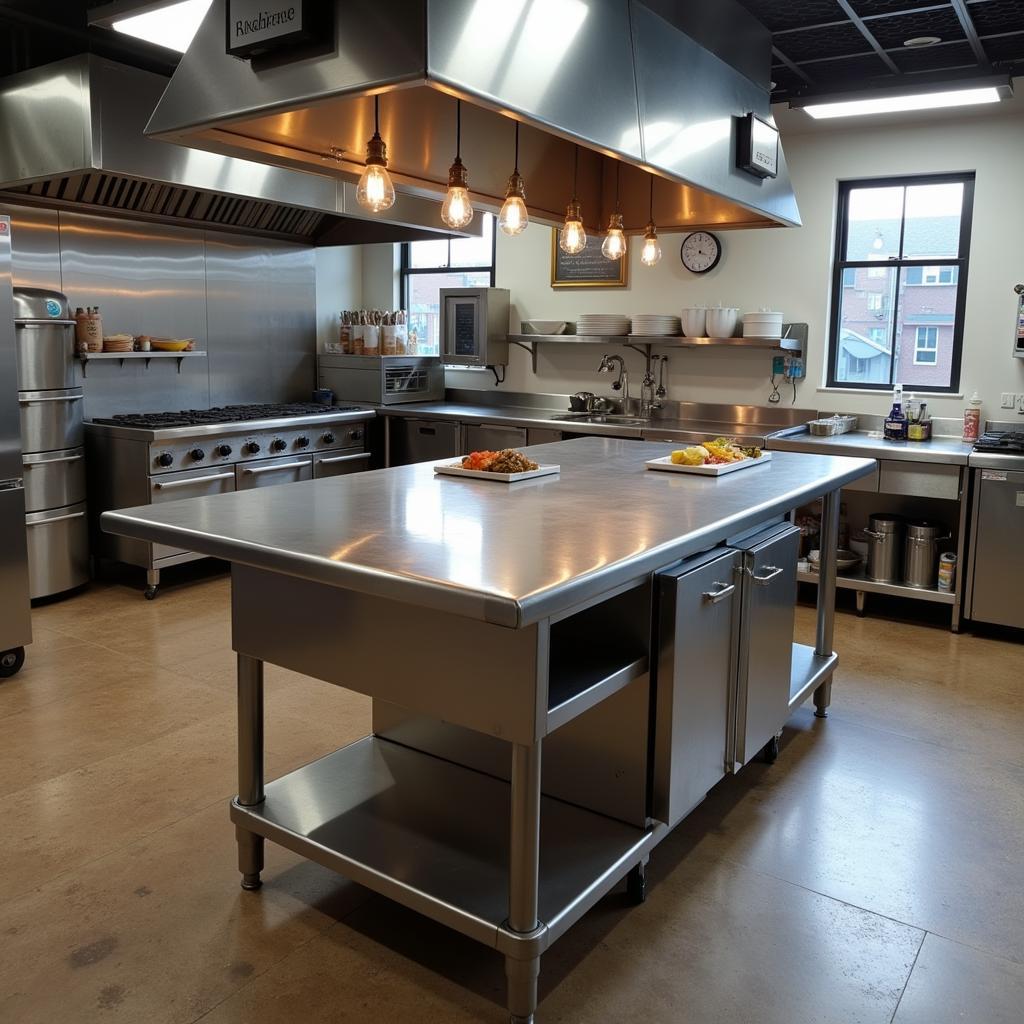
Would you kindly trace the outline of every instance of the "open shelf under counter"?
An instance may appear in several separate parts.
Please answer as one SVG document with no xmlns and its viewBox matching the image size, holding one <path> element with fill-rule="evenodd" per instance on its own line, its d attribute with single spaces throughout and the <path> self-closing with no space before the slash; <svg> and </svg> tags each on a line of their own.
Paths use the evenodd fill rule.
<svg viewBox="0 0 1024 1024">
<path fill-rule="evenodd" d="M 862 568 L 854 572 L 836 574 L 836 585 L 837 589 L 848 589 L 865 593 L 876 593 L 949 605 L 955 604 L 957 595 L 955 591 L 942 591 L 937 589 L 913 587 L 899 582 L 880 582 L 868 578 Z M 817 572 L 799 571 L 798 576 L 799 581 L 815 584 L 820 580 Z"/>
<path fill-rule="evenodd" d="M 177 369 L 180 374 L 182 360 L 188 358 L 206 358 L 206 351 L 194 351 L 104 352 L 82 352 L 76 353 L 76 357 L 81 361 L 83 376 L 87 376 L 89 362 L 101 362 L 118 361 L 122 368 L 126 361 L 144 361 L 146 368 L 152 359 L 163 360 L 173 359 L 177 361 Z"/>
<path fill-rule="evenodd" d="M 506 781 L 370 735 L 266 785 L 264 803 L 246 808 L 233 801 L 230 817 L 237 824 L 491 947 L 502 948 L 529 938 L 507 931 L 510 787 Z M 550 797 L 541 798 L 539 919 L 547 928 L 543 946 L 555 940 L 646 856 L 664 827 L 637 828 Z"/>
</svg>

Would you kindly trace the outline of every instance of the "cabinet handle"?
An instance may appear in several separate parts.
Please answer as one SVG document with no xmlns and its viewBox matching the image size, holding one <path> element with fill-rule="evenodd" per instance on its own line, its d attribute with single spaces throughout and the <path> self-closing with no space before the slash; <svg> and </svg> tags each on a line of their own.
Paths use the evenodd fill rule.
<svg viewBox="0 0 1024 1024">
<path fill-rule="evenodd" d="M 351 454 L 332 457 L 323 457 L 318 459 L 318 464 L 323 465 L 366 459 L 371 457 L 371 452 L 362 452 L 355 454 Z"/>
<path fill-rule="evenodd" d="M 34 522 L 27 522 L 26 527 L 31 528 L 46 526 L 60 522 L 84 517 L 86 512 L 77 512 Z"/>
<path fill-rule="evenodd" d="M 715 604 L 723 600 L 734 592 L 736 588 L 735 584 L 726 584 L 721 582 L 715 581 L 712 586 L 720 589 L 701 593 L 703 598 L 708 603 Z"/>
<path fill-rule="evenodd" d="M 760 576 L 752 574 L 753 582 L 757 585 L 762 586 L 766 586 L 774 579 L 782 574 L 784 570 L 780 567 L 770 566 L 763 567 L 768 571 L 766 575 Z"/>
<path fill-rule="evenodd" d="M 281 471 L 293 469 L 300 469 L 311 465 L 307 462 L 292 462 L 275 465 L 271 465 L 253 468 L 247 467 L 243 469 L 243 475 L 257 475 L 270 472 Z"/>
<path fill-rule="evenodd" d="M 83 456 L 78 455 L 72 456 L 64 456 L 24 463 L 25 468 L 30 468 L 54 464 L 65 463 L 69 463 L 82 460 Z"/>
<path fill-rule="evenodd" d="M 84 395 L 69 396 L 40 397 L 32 398 L 19 398 L 19 403 L 25 405 L 45 403 L 69 403 L 83 401 Z"/>
<path fill-rule="evenodd" d="M 183 480 L 163 481 L 158 481 L 154 483 L 154 487 L 158 490 L 192 486 L 204 485 L 214 481 L 225 479 L 234 479 L 234 472 L 226 472 L 217 474 L 192 477 Z"/>
</svg>

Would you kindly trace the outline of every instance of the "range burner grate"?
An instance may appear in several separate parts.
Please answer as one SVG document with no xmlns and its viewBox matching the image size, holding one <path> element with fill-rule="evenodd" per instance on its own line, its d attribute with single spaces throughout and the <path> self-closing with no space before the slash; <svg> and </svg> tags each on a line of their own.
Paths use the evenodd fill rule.
<svg viewBox="0 0 1024 1024">
<path fill-rule="evenodd" d="M 95 423 L 150 430 L 195 426 L 201 426 L 316 415 L 328 415 L 340 412 L 355 411 L 358 407 L 325 406 L 313 403 L 291 403 L 287 404 L 264 404 L 236 405 L 206 409 L 116 415 L 112 417 L 95 419 Z"/>
<path fill-rule="evenodd" d="M 1024 454 L 1024 432 L 1010 431 L 1008 432 L 989 432 L 982 435 L 974 445 L 974 451 L 988 453 L 1001 453 Z"/>
</svg>

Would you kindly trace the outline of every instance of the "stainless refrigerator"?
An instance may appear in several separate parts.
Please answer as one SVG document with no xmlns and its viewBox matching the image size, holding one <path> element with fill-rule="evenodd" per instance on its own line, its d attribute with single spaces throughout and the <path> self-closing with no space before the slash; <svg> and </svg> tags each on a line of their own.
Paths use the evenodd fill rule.
<svg viewBox="0 0 1024 1024">
<path fill-rule="evenodd" d="M 0 678 L 11 676 L 19 670 L 24 660 L 24 647 L 31 642 L 31 631 L 27 545 L 16 359 L 11 254 L 11 225 L 9 217 L 0 217 Z"/>
</svg>

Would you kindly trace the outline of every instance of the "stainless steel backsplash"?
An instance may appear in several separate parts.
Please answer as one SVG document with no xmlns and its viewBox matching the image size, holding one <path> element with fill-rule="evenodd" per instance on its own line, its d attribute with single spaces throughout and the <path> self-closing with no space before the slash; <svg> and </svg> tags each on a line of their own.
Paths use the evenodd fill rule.
<svg viewBox="0 0 1024 1024">
<path fill-rule="evenodd" d="M 261 238 L 229 237 L 200 230 L 25 206 L 0 205 L 0 213 L 12 216 L 14 286 L 54 288 L 67 293 L 71 307 L 99 305 L 105 332 L 195 338 L 196 349 L 208 352 L 207 358 L 183 359 L 179 375 L 175 361 L 131 362 L 93 362 L 84 381 L 87 418 L 125 412 L 210 406 L 230 403 L 288 401 L 306 398 L 315 384 L 315 264 L 313 248 Z"/>
</svg>

